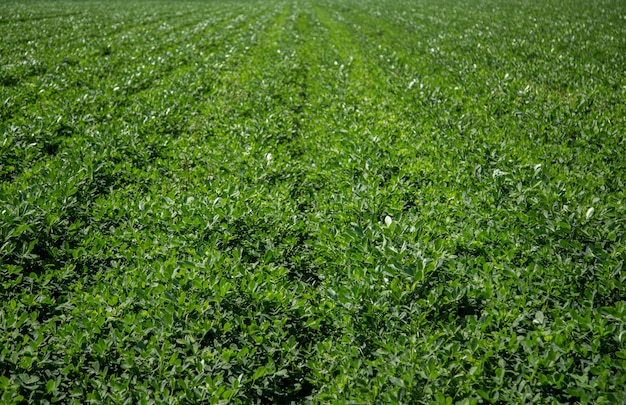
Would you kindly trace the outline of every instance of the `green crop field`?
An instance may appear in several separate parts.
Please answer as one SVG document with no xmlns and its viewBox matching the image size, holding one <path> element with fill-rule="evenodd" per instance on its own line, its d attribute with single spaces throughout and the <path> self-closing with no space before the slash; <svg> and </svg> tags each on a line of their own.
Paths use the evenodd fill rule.
<svg viewBox="0 0 626 405">
<path fill-rule="evenodd" d="M 626 3 L 622 0 L 130 0 L 3 0 L 0 4 L 0 403 L 148 404 L 175 403 L 500 404 L 626 404 Z"/>
</svg>

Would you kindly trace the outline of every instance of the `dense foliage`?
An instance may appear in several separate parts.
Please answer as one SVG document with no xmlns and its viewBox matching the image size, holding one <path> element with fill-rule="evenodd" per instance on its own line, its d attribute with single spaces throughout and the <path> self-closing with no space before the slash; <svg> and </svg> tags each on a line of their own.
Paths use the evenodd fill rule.
<svg viewBox="0 0 626 405">
<path fill-rule="evenodd" d="M 308 401 L 319 403 L 626 403 L 626 155 L 626 8 L 621 0 L 397 0 L 25 1 L 5 0 L 0 6 L 0 403 L 240 403 Z"/>
</svg>

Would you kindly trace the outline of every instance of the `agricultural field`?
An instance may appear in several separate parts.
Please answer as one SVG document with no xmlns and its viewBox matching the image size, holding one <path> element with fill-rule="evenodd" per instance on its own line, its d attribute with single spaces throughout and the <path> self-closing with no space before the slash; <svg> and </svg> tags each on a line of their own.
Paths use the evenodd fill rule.
<svg viewBox="0 0 626 405">
<path fill-rule="evenodd" d="M 35 403 L 188 403 L 489 404 L 626 403 L 626 4 L 620 0 L 189 0 L 175 1 L 3 0 L 0 4 L 0 404 Z"/>
</svg>

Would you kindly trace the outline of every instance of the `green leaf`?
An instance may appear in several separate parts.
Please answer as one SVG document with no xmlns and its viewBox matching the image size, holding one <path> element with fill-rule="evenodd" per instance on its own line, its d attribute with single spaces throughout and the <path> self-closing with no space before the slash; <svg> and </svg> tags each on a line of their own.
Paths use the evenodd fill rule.
<svg viewBox="0 0 626 405">
<path fill-rule="evenodd" d="M 55 389 L 56 388 L 55 381 L 51 379 L 52 380 L 48 380 L 48 381 L 46 384 L 46 392 L 48 393 L 52 393 Z"/>
</svg>

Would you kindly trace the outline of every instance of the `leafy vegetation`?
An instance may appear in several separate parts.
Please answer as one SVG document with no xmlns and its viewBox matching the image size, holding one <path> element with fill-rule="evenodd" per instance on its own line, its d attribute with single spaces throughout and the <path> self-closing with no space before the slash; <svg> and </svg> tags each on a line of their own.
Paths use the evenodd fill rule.
<svg viewBox="0 0 626 405">
<path fill-rule="evenodd" d="M 626 403 L 626 199 L 626 75 L 626 12 L 621 1 L 433 0 L 290 0 L 114 2 L 9 0 L 0 5 L 0 403 L 247 403 L 270 402 L 361 403 Z"/>
</svg>

